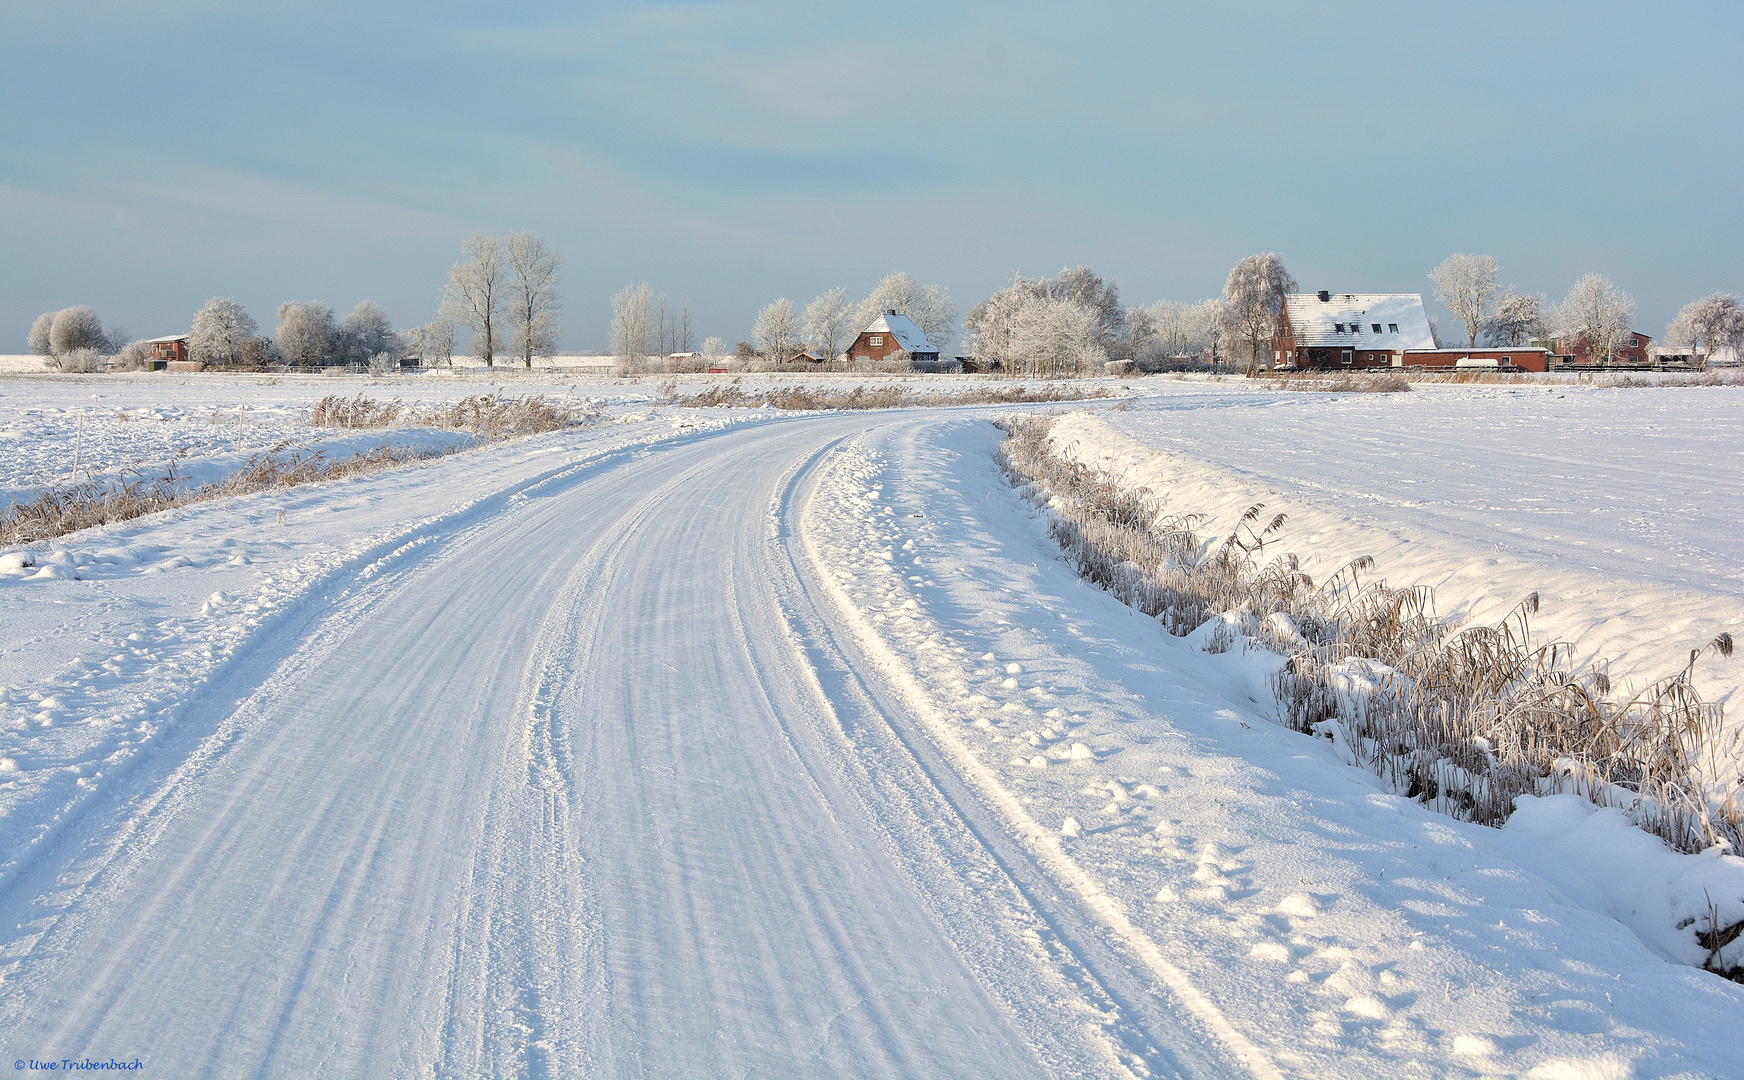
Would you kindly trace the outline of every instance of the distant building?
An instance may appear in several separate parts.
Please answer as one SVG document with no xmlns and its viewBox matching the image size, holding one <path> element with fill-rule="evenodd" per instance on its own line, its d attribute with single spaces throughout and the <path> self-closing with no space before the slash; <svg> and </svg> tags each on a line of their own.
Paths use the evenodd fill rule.
<svg viewBox="0 0 1744 1080">
<path fill-rule="evenodd" d="M 1650 361 L 1657 366 L 1670 365 L 1685 366 L 1699 369 L 1717 367 L 1735 367 L 1740 365 L 1739 349 L 1732 346 L 1724 346 L 1711 350 L 1706 346 L 1695 347 L 1684 345 L 1680 346 L 1654 346 L 1649 349 Z"/>
<path fill-rule="evenodd" d="M 1591 344 L 1584 335 L 1556 339 L 1556 352 L 1573 356 L 1572 363 L 1580 365 L 1603 364 L 1609 363 L 1635 365 L 1645 365 L 1650 363 L 1650 336 L 1631 331 L 1622 341 L 1612 358 L 1595 358 Z"/>
<path fill-rule="evenodd" d="M 1403 366 L 1408 350 L 1435 350 L 1436 346 L 1420 294 L 1335 294 L 1322 290 L 1316 293 L 1287 294 L 1273 338 L 1273 367 L 1346 369 Z"/>
<path fill-rule="evenodd" d="M 813 365 L 825 363 L 825 358 L 808 351 L 802 351 L 789 358 L 786 363 L 798 365 L 812 364 Z"/>
<path fill-rule="evenodd" d="M 848 360 L 857 361 L 882 361 L 902 351 L 916 362 L 938 362 L 939 351 L 912 320 L 890 308 L 881 314 L 858 335 L 847 351 Z"/>
<path fill-rule="evenodd" d="M 146 340 L 145 344 L 149 347 L 148 361 L 156 363 L 179 362 L 190 360 L 189 335 L 170 335 Z"/>
</svg>

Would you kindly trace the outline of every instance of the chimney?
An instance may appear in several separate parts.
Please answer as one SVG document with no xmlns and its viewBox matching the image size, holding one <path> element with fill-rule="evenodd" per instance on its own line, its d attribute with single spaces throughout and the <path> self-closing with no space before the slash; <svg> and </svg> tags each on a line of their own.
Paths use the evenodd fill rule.
<svg viewBox="0 0 1744 1080">
<path fill-rule="evenodd" d="M 898 314 L 897 309 L 892 308 L 888 308 L 884 310 L 884 314 L 889 315 L 894 315 Z"/>
<path fill-rule="evenodd" d="M 1330 294 L 1328 290 L 1323 289 L 1318 291 L 1317 297 L 1320 302 L 1329 302 L 1330 298 Z"/>
</svg>

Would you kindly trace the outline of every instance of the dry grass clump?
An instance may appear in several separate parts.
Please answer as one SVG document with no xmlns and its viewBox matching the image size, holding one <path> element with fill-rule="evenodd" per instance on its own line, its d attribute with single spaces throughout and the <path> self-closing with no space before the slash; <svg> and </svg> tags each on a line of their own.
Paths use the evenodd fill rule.
<svg viewBox="0 0 1744 1080">
<path fill-rule="evenodd" d="M 542 433 L 576 425 L 582 421 L 568 406 L 539 395 L 519 398 L 488 395 L 472 395 L 452 404 L 422 408 L 405 405 L 397 400 L 382 402 L 359 393 L 353 397 L 329 396 L 313 405 L 306 420 L 311 426 L 362 429 L 409 426 L 465 431 L 488 438 L 501 438 Z"/>
<path fill-rule="evenodd" d="M 1522 372 L 1504 372 L 1492 370 L 1416 369 L 1408 373 L 1408 382 L 1420 384 L 1515 384 L 1544 381 L 1544 375 Z"/>
<path fill-rule="evenodd" d="M 342 460 L 331 460 L 321 451 L 311 452 L 282 445 L 252 457 L 242 468 L 219 481 L 192 488 L 177 473 L 173 460 L 163 474 L 152 478 L 123 475 L 119 481 L 96 479 L 41 490 L 28 502 L 15 503 L 0 514 L 0 544 L 13 545 L 49 540 L 82 529 L 121 522 L 159 511 L 226 496 L 281 489 L 305 483 L 351 477 L 376 472 L 392 466 L 443 455 L 449 450 L 402 447 L 379 447 Z"/>
<path fill-rule="evenodd" d="M 1356 372 L 1340 372 L 1330 375 L 1282 375 L 1267 385 L 1269 389 L 1300 391 L 1354 393 L 1387 393 L 1406 392 L 1411 389 L 1410 383 L 1402 374 L 1391 372 L 1364 373 Z"/>
<path fill-rule="evenodd" d="M 1289 657 L 1273 683 L 1287 724 L 1341 741 L 1355 760 L 1387 779 L 1401 792 L 1455 817 L 1496 826 L 1508 819 L 1516 795 L 1576 792 L 1601 805 L 1619 806 L 1644 828 L 1686 853 L 1720 845 L 1744 851 L 1744 746 L 1725 732 L 1721 705 L 1702 701 L 1692 682 L 1695 664 L 1704 654 L 1732 655 L 1733 641 L 1726 633 L 1692 653 L 1686 668 L 1635 693 L 1618 692 L 1601 663 L 1576 666 L 1568 644 L 1538 641 L 1529 624 L 1539 605 L 1535 593 L 1499 624 L 1458 630 L 1435 614 L 1429 587 L 1394 588 L 1372 575 L 1373 560 L 1361 557 L 1320 585 L 1300 570 L 1294 554 L 1271 554 L 1286 519 L 1253 506 L 1226 537 L 1204 537 L 1195 514 L 1165 514 L 1153 492 L 1123 489 L 1113 479 L 1051 452 L 1048 418 L 1020 418 L 1006 422 L 999 463 L 1030 499 L 1050 510 L 1050 531 L 1086 577 L 1181 635 L 1222 614 L 1209 645 L 1227 649 L 1239 632 Z"/>
<path fill-rule="evenodd" d="M 747 392 L 736 378 L 729 384 L 717 384 L 691 395 L 678 395 L 675 384 L 670 384 L 664 395 L 672 405 L 700 408 L 718 406 L 745 407 L 767 407 L 785 410 L 840 410 L 883 409 L 918 406 L 949 406 L 979 404 L 1008 404 L 1073 401 L 1114 396 L 1108 388 L 1078 389 L 1067 386 L 1032 387 L 1021 385 L 978 386 L 949 392 L 923 392 L 899 385 L 858 386 L 846 391 L 801 383 Z"/>
</svg>

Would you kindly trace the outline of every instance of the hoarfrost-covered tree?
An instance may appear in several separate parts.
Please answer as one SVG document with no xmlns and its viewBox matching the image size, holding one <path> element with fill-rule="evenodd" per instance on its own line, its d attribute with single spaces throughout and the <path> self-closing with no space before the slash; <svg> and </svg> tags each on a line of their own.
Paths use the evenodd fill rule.
<svg viewBox="0 0 1744 1080">
<path fill-rule="evenodd" d="M 234 365 L 243 361 L 244 345 L 259 334 L 258 324 L 236 301 L 226 297 L 213 297 L 195 315 L 192 322 L 189 345 L 190 358 L 209 364 Z"/>
<path fill-rule="evenodd" d="M 695 352 L 695 337 L 694 318 L 689 299 L 684 299 L 675 318 L 674 343 L 676 352 Z"/>
<path fill-rule="evenodd" d="M 410 348 L 427 367 L 438 361 L 452 367 L 452 353 L 454 341 L 454 324 L 448 317 L 438 314 L 430 323 L 406 332 Z"/>
<path fill-rule="evenodd" d="M 1716 351 L 1729 348 L 1735 350 L 1744 349 L 1744 310 L 1738 298 L 1729 294 L 1715 293 L 1687 304 L 1668 326 L 1665 335 L 1667 345 L 1690 348 L 1694 364 L 1704 368 Z"/>
<path fill-rule="evenodd" d="M 792 302 L 782 296 L 758 312 L 753 328 L 753 338 L 759 347 L 767 356 L 778 361 L 787 360 L 792 354 L 801 338 L 801 324 Z"/>
<path fill-rule="evenodd" d="M 922 285 L 904 270 L 884 277 L 868 296 L 856 306 L 850 320 L 851 338 L 886 310 L 893 310 L 906 315 L 942 354 L 954 338 L 957 319 L 957 309 L 947 289 L 938 283 Z"/>
<path fill-rule="evenodd" d="M 1118 358 L 1131 359 L 1135 361 L 1153 361 L 1165 355 L 1161 334 L 1150 309 L 1136 305 L 1125 312 L 1123 328 L 1117 349 Z"/>
<path fill-rule="evenodd" d="M 651 319 L 653 306 L 653 293 L 649 284 L 644 282 L 621 290 L 611 298 L 613 316 L 610 333 L 610 349 L 627 371 L 638 371 L 647 361 L 652 333 Z"/>
<path fill-rule="evenodd" d="M 56 312 L 44 312 L 33 321 L 28 334 L 28 348 L 32 354 L 43 356 L 52 355 L 51 332 Z"/>
<path fill-rule="evenodd" d="M 1545 297 L 1520 293 L 1510 286 L 1498 296 L 1485 326 L 1485 339 L 1488 344 L 1499 346 L 1521 346 L 1545 334 Z"/>
<path fill-rule="evenodd" d="M 827 360 L 836 360 L 844 346 L 852 341 L 857 329 L 853 327 L 854 311 L 846 300 L 845 288 L 838 287 L 827 291 L 808 304 L 803 314 L 803 334 L 808 345 L 819 352 Z"/>
<path fill-rule="evenodd" d="M 50 327 L 49 339 L 51 353 L 57 357 L 81 349 L 108 350 L 109 342 L 97 313 L 90 306 L 81 305 L 62 309 L 54 314 Z"/>
<path fill-rule="evenodd" d="M 1097 309 L 1078 300 L 1066 297 L 1040 296 L 1031 298 L 1019 308 L 1011 326 L 1011 361 L 1017 373 L 1037 377 L 1056 377 L 1074 375 L 1096 370 L 1108 359 L 1103 327 Z"/>
<path fill-rule="evenodd" d="M 326 365 L 335 361 L 338 330 L 335 312 L 326 304 L 315 302 L 286 302 L 277 309 L 278 323 L 273 342 L 286 363 L 309 367 Z"/>
<path fill-rule="evenodd" d="M 501 346 L 507 275 L 505 271 L 502 241 L 497 237 L 477 231 L 463 243 L 463 259 L 451 267 L 442 307 L 443 313 L 457 324 L 468 327 L 472 332 L 472 353 L 494 368 L 494 358 Z"/>
<path fill-rule="evenodd" d="M 1161 300 L 1151 306 L 1149 310 L 1153 328 L 1163 356 L 1172 357 L 1188 355 L 1191 347 L 1191 335 L 1188 316 L 1191 306 L 1175 301 Z"/>
<path fill-rule="evenodd" d="M 1634 300 L 1605 277 L 1590 273 L 1579 279 L 1552 317 L 1555 335 L 1560 339 L 1586 340 L 1592 358 L 1603 363 L 1611 363 L 1629 334 L 1635 308 Z"/>
<path fill-rule="evenodd" d="M 1017 314 L 1023 305 L 1035 297 L 1035 282 L 1014 273 L 1011 284 L 973 307 L 964 320 L 964 327 L 967 332 L 964 343 L 973 355 L 989 366 L 995 362 L 1008 367 L 1012 361 L 1012 336 Z"/>
<path fill-rule="evenodd" d="M 385 311 L 372 301 L 365 300 L 358 303 L 344 319 L 339 328 L 336 351 L 343 364 L 373 364 L 377 357 L 385 356 L 395 361 L 405 354 L 405 343 L 393 327 Z"/>
<path fill-rule="evenodd" d="M 1063 268 L 1054 278 L 1040 280 L 1036 284 L 1039 295 L 1073 302 L 1089 310 L 1094 318 L 1097 336 L 1105 347 L 1112 347 L 1118 340 L 1124 325 L 1124 314 L 1120 301 L 1118 283 L 1107 282 L 1089 267 L 1081 265 L 1076 267 Z"/>
<path fill-rule="evenodd" d="M 516 232 L 506 236 L 504 247 L 513 278 L 512 289 L 513 298 L 508 317 L 511 339 L 527 370 L 531 370 L 533 355 L 548 355 L 555 349 L 558 337 L 557 315 L 560 309 L 557 284 L 561 255 L 555 248 L 548 249 L 541 238 L 531 232 Z"/>
<path fill-rule="evenodd" d="M 1227 303 L 1218 297 L 1196 303 L 1187 309 L 1184 316 L 1189 338 L 1200 355 L 1215 368 L 1220 363 L 1222 345 L 1230 330 L 1231 322 Z"/>
<path fill-rule="evenodd" d="M 709 336 L 702 342 L 701 351 L 707 357 L 716 357 L 724 355 L 724 342 L 719 336 Z"/>
<path fill-rule="evenodd" d="M 1498 260 L 1493 256 L 1479 256 L 1457 253 L 1450 256 L 1430 272 L 1428 277 L 1436 286 L 1434 294 L 1464 326 L 1467 337 L 1467 347 L 1472 347 L 1490 318 L 1494 304 L 1501 291 Z"/>
<path fill-rule="evenodd" d="M 1230 272 L 1224 290 L 1227 322 L 1243 340 L 1247 354 L 1247 374 L 1251 376 L 1262 366 L 1263 358 L 1269 356 L 1270 344 L 1286 295 L 1298 289 L 1297 281 L 1286 269 L 1280 256 L 1273 251 L 1242 258 Z"/>
</svg>

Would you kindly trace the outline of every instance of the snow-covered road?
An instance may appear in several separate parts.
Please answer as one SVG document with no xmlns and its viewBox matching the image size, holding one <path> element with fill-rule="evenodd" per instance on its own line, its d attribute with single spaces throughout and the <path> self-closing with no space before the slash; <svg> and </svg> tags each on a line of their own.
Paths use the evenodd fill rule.
<svg viewBox="0 0 1744 1080">
<path fill-rule="evenodd" d="M 293 642 L 257 685 L 225 685 L 186 726 L 206 735 L 166 747 L 114 800 L 62 834 L 0 898 L 0 925 L 27 925 L 3 999 L 5 1045 L 19 1055 L 147 1058 L 167 1072 L 236 1075 L 744 1075 L 1029 1075 L 1117 1070 L 1117 1057 L 1223 1071 L 1224 1053 L 1155 1005 L 1123 1011 L 1110 1004 L 1131 976 L 1097 972 L 1094 944 L 1071 945 L 1085 916 L 980 834 L 999 825 L 962 813 L 912 752 L 899 710 L 872 699 L 792 545 L 796 498 L 818 453 L 867 423 L 855 416 L 782 423 L 642 453 L 608 468 L 575 468 L 531 489 L 503 513 L 372 578 Z"/>
<path fill-rule="evenodd" d="M 1608 911 L 1527 836 L 1441 819 L 1341 763 L 1330 744 L 1271 726 L 1263 657 L 1209 655 L 1078 581 L 993 465 L 986 411 L 920 411 L 749 418 L 720 430 L 599 428 L 544 437 L 375 478 L 199 507 L 68 545 L 64 566 L 93 576 L 14 579 L 3 601 L 32 621 L 9 638 L 8 672 L 68 641 L 93 658 L 137 637 L 105 664 L 74 659 L 59 680 L 8 686 L 11 768 L 0 872 L 0 1059 L 140 1058 L 151 1075 L 911 1076 L 1736 1075 L 1729 1031 L 1744 1001 L 1739 988 L 1688 967 L 1689 934 L 1660 912 Z M 90 562 L 83 548 L 192 551 L 180 565 Z M 122 710 L 139 655 L 170 704 Z M 1580 805 L 1544 802 L 1546 814 L 1648 840 Z M 300 577 L 288 534 L 336 553 Z"/>
</svg>

